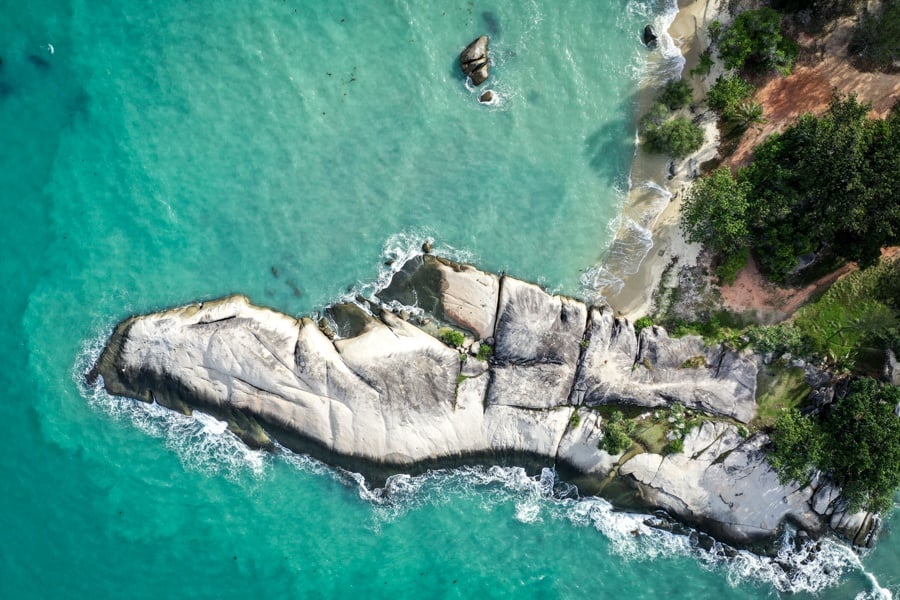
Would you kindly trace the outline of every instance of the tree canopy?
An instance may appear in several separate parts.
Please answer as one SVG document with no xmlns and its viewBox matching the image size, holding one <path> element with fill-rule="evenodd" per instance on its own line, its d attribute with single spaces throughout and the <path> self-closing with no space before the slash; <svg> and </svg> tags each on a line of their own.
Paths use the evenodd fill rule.
<svg viewBox="0 0 900 600">
<path fill-rule="evenodd" d="M 900 387 L 882 384 L 870 378 L 863 378 L 852 383 L 846 396 L 834 403 L 828 415 L 820 421 L 812 417 L 803 415 L 795 409 L 783 413 L 777 421 L 771 437 L 775 449 L 769 458 L 784 480 L 807 480 L 816 467 L 828 473 L 841 488 L 852 509 L 863 509 L 881 513 L 891 507 L 894 492 L 900 487 L 900 418 L 894 412 L 900 401 Z"/>
<path fill-rule="evenodd" d="M 805 115 L 781 134 L 773 134 L 755 150 L 753 161 L 730 181 L 724 173 L 711 173 L 709 183 L 697 182 L 684 211 L 683 226 L 687 235 L 716 252 L 726 251 L 731 239 L 751 246 L 763 270 L 775 281 L 785 281 L 805 255 L 815 253 L 858 262 L 865 267 L 878 259 L 882 247 L 900 243 L 900 110 L 895 109 L 886 120 L 868 119 L 869 106 L 858 102 L 854 96 L 835 96 L 823 117 Z"/>
<path fill-rule="evenodd" d="M 782 14 L 770 8 L 748 10 L 739 14 L 719 38 L 719 54 L 728 69 L 743 69 L 760 72 L 774 70 L 786 75 L 790 72 L 797 57 L 798 51 L 797 45 L 782 33 Z"/>
<path fill-rule="evenodd" d="M 677 158 L 681 158 L 698 150 L 702 145 L 704 137 L 703 130 L 686 117 L 678 116 L 658 124 L 650 120 L 646 120 L 642 129 L 644 141 L 648 149 L 652 152 L 670 155 Z"/>
</svg>

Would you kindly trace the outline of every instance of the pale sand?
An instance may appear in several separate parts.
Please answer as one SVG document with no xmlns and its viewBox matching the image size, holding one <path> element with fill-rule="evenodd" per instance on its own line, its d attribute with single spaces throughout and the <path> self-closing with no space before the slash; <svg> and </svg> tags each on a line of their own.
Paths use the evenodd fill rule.
<svg viewBox="0 0 900 600">
<path fill-rule="evenodd" d="M 647 192 L 640 187 L 642 181 L 655 181 L 664 185 L 673 196 L 652 227 L 654 245 L 636 273 L 622 278 L 625 282 L 621 290 L 607 298 L 620 315 L 630 318 L 642 316 L 650 310 L 653 294 L 667 265 L 676 257 L 682 266 L 696 263 L 700 250 L 699 245 L 687 243 L 679 228 L 681 199 L 691 182 L 689 167 L 692 161 L 698 166 L 716 156 L 718 144 L 718 134 L 714 118 L 709 118 L 703 124 L 706 136 L 704 146 L 694 155 L 676 163 L 678 171 L 674 178 L 667 180 L 666 168 L 670 158 L 648 153 L 639 148 L 633 164 L 631 174 L 632 188 L 623 211 L 625 216 L 638 211 Z M 705 24 L 714 20 L 727 20 L 727 15 L 723 15 L 724 3 L 719 0 L 679 0 L 679 11 L 668 31 L 686 58 L 685 75 L 698 63 L 700 53 L 708 46 L 705 31 Z M 717 72 L 703 78 L 693 77 L 695 103 L 700 104 L 705 97 L 709 82 L 714 81 Z M 658 90 L 646 88 L 641 95 L 639 104 L 642 115 L 654 100 Z"/>
</svg>

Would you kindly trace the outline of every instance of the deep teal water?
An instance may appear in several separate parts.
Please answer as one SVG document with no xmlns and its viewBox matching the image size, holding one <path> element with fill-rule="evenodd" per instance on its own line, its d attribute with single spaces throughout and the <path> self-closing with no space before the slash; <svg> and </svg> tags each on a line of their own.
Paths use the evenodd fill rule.
<svg viewBox="0 0 900 600">
<path fill-rule="evenodd" d="M 217 3 L 60 0 L 0 1 L 0 230 L 2 234 L 0 343 L 3 348 L 0 473 L 0 598 L 434 597 L 703 597 L 768 598 L 787 587 L 821 589 L 823 598 L 846 598 L 875 589 L 866 572 L 897 596 L 900 549 L 894 514 L 879 546 L 859 564 L 836 543 L 793 584 L 778 580 L 771 564 L 745 556 L 728 562 L 691 549 L 685 539 L 650 532 L 634 537 L 642 517 L 612 513 L 603 501 L 556 500 L 549 484 L 510 469 L 447 473 L 395 481 L 389 493 L 374 492 L 303 457 L 250 453 L 208 418 L 188 419 L 84 389 L 80 377 L 114 323 L 128 314 L 238 291 L 290 314 L 315 310 L 347 292 L 368 289 L 388 272 L 382 262 L 408 253 L 429 237 L 442 252 L 578 295 L 582 273 L 602 260 L 628 182 L 638 84 L 654 77 L 638 38 L 642 25 L 669 8 L 649 0 L 587 2 L 301 2 L 297 0 L 227 0 Z M 496 106 L 480 106 L 458 78 L 454 58 L 465 42 L 488 31 L 496 63 L 489 85 L 501 98 Z"/>
</svg>

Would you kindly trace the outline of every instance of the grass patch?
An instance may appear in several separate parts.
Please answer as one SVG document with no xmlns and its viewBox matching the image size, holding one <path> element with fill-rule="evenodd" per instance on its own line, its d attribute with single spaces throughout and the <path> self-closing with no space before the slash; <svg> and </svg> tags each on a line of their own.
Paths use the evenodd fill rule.
<svg viewBox="0 0 900 600">
<path fill-rule="evenodd" d="M 705 355 L 698 355 L 688 359 L 684 361 L 680 367 L 682 369 L 696 369 L 705 368 L 708 366 L 707 364 Z"/>
<path fill-rule="evenodd" d="M 804 333 L 812 353 L 825 359 L 837 368 L 847 370 L 861 369 L 865 371 L 879 370 L 883 364 L 883 349 L 895 342 L 900 324 L 900 314 L 897 309 L 896 288 L 900 279 L 896 262 L 880 264 L 851 274 L 836 283 L 817 301 L 798 310 L 792 324 Z"/>
<path fill-rule="evenodd" d="M 758 408 L 757 415 L 751 424 L 752 429 L 771 428 L 783 412 L 806 405 L 811 389 L 804 379 L 804 369 L 788 367 L 782 361 L 766 366 L 760 370 L 757 376 L 757 400 Z"/>
</svg>

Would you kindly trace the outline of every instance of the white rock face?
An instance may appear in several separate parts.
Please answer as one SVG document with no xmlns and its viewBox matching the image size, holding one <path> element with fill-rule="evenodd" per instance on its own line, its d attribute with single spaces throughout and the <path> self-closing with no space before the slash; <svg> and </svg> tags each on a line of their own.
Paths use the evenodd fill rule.
<svg viewBox="0 0 900 600">
<path fill-rule="evenodd" d="M 575 388 L 581 402 L 588 405 L 617 403 L 651 407 L 668 406 L 677 401 L 688 407 L 712 414 L 730 417 L 746 423 L 754 417 L 756 412 L 755 392 L 758 369 L 754 358 L 718 347 L 706 348 L 700 338 L 694 335 L 672 340 L 661 327 L 648 327 L 641 331 L 639 340 L 635 338 L 633 328 L 627 321 L 614 318 L 611 309 L 595 309 L 591 311 L 590 344 L 585 353 Z"/>
<path fill-rule="evenodd" d="M 632 477 L 641 491 L 653 499 L 654 503 L 717 535 L 727 537 L 739 544 L 749 544 L 775 530 L 787 517 L 806 530 L 817 532 L 822 530 L 822 520 L 812 510 L 809 503 L 812 492 L 808 486 L 782 485 L 760 449 L 765 437 L 761 436 L 745 443 L 737 433 L 735 426 L 725 423 L 706 422 L 685 437 L 683 452 L 663 457 L 655 454 L 639 454 L 620 466 L 620 475 Z"/>
<path fill-rule="evenodd" d="M 457 352 L 432 335 L 385 309 L 344 305 L 340 310 L 346 337 L 332 340 L 310 319 L 298 319 L 250 304 L 246 297 L 236 296 L 128 319 L 118 326 L 88 379 L 102 378 L 108 392 L 158 403 L 178 411 L 202 410 L 228 422 L 228 427 L 251 445 L 267 447 L 275 440 L 293 449 L 359 472 L 377 484 L 391 473 L 419 471 L 429 467 L 504 461 L 530 466 L 555 464 L 575 472 L 584 489 L 602 489 L 612 480 L 633 493 L 629 504 L 663 509 L 727 542 L 744 545 L 775 538 L 786 519 L 818 534 L 827 525 L 867 544 L 878 521 L 867 514 L 850 515 L 841 507 L 839 492 L 817 482 L 814 486 L 781 485 L 762 454 L 763 436 L 742 440 L 733 425 L 708 420 L 686 437 L 683 452 L 665 457 L 636 450 L 614 457 L 599 448 L 605 424 L 592 405 L 623 403 L 649 407 L 668 406 L 677 401 L 707 413 L 747 421 L 755 414 L 755 360 L 718 348 L 705 348 L 699 338 L 670 339 L 661 328 L 645 329 L 638 339 L 630 322 L 614 318 L 609 308 L 590 308 L 575 300 L 551 295 L 531 284 L 428 256 L 404 268 L 381 296 L 385 305 L 417 303 L 441 323 L 463 328 L 495 344 L 490 363 Z"/>
</svg>

